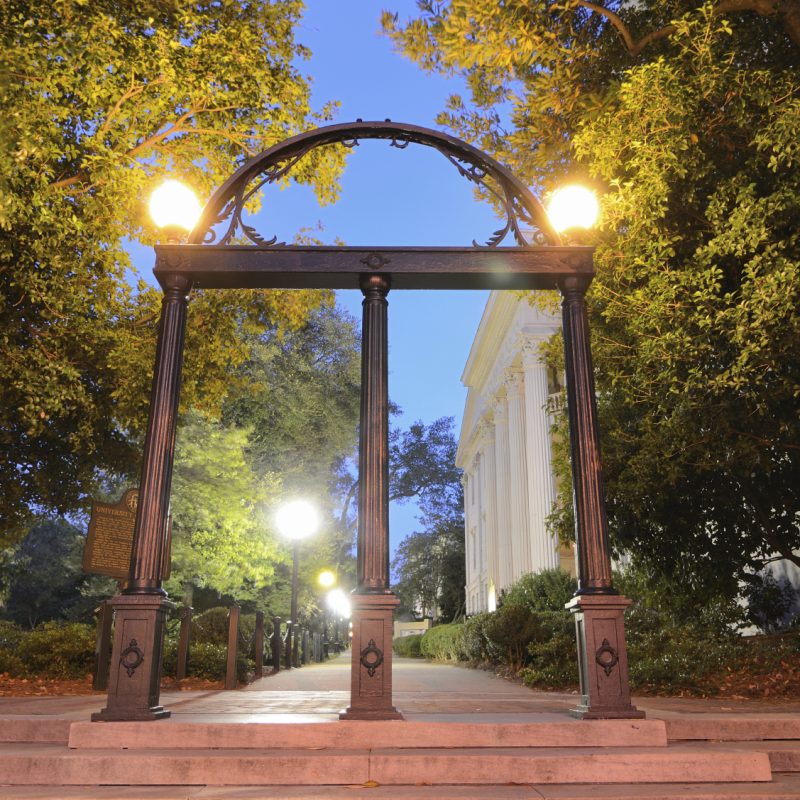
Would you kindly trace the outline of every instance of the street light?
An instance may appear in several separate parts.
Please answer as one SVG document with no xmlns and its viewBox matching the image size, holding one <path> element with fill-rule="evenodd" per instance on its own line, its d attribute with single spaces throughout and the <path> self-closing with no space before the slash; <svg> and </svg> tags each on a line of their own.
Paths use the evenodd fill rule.
<svg viewBox="0 0 800 800">
<path fill-rule="evenodd" d="M 337 651 L 338 653 L 339 635 L 339 620 L 348 619 L 351 617 L 351 606 L 350 599 L 341 588 L 335 588 L 328 592 L 326 599 L 327 604 L 336 619 L 335 627 L 336 629 L 336 637 Z"/>
<path fill-rule="evenodd" d="M 149 203 L 149 209 L 151 217 L 158 227 L 163 228 L 169 241 L 179 242 L 181 237 L 182 233 L 191 231 L 200 217 L 202 210 L 196 195 L 188 187 L 176 180 L 171 179 L 166 181 L 152 193 Z"/>
<path fill-rule="evenodd" d="M 319 525 L 318 513 L 312 504 L 304 500 L 296 500 L 286 504 L 279 509 L 275 518 L 278 529 L 283 537 L 293 542 L 293 559 L 291 593 L 291 607 L 288 636 L 288 652 L 292 654 L 292 666 L 299 666 L 297 655 L 298 646 L 296 638 L 297 622 L 299 541 L 315 533 Z"/>
<path fill-rule="evenodd" d="M 595 193 L 581 185 L 574 184 L 562 187 L 556 190 L 550 195 L 546 208 L 547 214 L 554 228 L 559 232 L 574 228 L 589 228 L 593 227 L 599 215 L 599 204 Z"/>
</svg>

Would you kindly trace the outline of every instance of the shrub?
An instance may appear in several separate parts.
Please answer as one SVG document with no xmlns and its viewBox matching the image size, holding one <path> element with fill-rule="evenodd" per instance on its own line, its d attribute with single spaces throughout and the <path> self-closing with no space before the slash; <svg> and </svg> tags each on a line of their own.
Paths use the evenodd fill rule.
<svg viewBox="0 0 800 800">
<path fill-rule="evenodd" d="M 423 657 L 433 660 L 458 662 L 463 659 L 464 623 L 451 623 L 449 624 L 435 626 L 422 635 L 420 643 L 420 650 Z"/>
<path fill-rule="evenodd" d="M 423 635 L 421 633 L 397 637 L 393 641 L 393 650 L 399 656 L 417 658 L 421 657 L 420 643 Z"/>
<path fill-rule="evenodd" d="M 224 607 L 215 607 L 193 617 L 190 632 L 190 642 L 213 644 L 226 646 L 228 639 L 228 623 L 229 609 Z M 239 649 L 248 648 L 252 642 L 255 629 L 255 614 L 250 614 L 240 615 L 239 622 Z"/>
<path fill-rule="evenodd" d="M 32 631 L 28 632 L 20 642 L 18 648 L 18 656 L 24 664 L 28 673 L 36 676 L 64 679 L 73 679 L 82 678 L 93 672 L 94 664 L 95 631 L 93 626 L 79 623 L 59 624 L 55 622 L 47 622 Z"/>
<path fill-rule="evenodd" d="M 577 581 L 571 576 L 559 569 L 552 569 L 536 573 L 532 573 L 522 576 L 504 595 L 503 606 L 515 605 L 524 607 L 533 612 L 563 611 L 566 604 L 573 596 L 577 590 Z"/>
<path fill-rule="evenodd" d="M 578 682 L 577 652 L 574 620 L 569 612 L 564 611 L 554 612 L 539 612 L 537 616 L 543 635 L 529 644 L 527 650 L 527 666 L 521 670 L 520 675 L 526 685 L 540 688 L 555 689 L 573 688 Z"/>
<path fill-rule="evenodd" d="M 529 645 L 534 642 L 540 642 L 547 638 L 549 632 L 543 622 L 540 615 L 523 606 L 506 604 L 490 615 L 484 626 L 485 635 L 488 643 L 488 652 L 493 659 L 517 672 L 525 662 Z"/>
<path fill-rule="evenodd" d="M 188 673 L 193 676 L 210 680 L 224 680 L 226 675 L 227 653 L 227 646 L 203 642 L 197 642 L 190 644 L 188 662 Z M 237 681 L 246 682 L 248 678 L 248 673 L 252 667 L 252 662 L 240 651 L 237 656 L 236 670 L 237 674 Z"/>
<path fill-rule="evenodd" d="M 464 634 L 463 651 L 465 659 L 475 664 L 483 664 L 493 660 L 490 643 L 486 631 L 486 626 L 492 617 L 491 613 L 483 612 L 474 615 L 467 619 L 464 628 Z"/>
<path fill-rule="evenodd" d="M 24 663 L 15 652 L 4 648 L 0 648 L 0 675 L 6 673 L 10 676 L 16 678 L 25 677 L 28 673 Z"/>
<path fill-rule="evenodd" d="M 27 633 L 12 622 L 7 620 L 0 620 L 0 648 L 4 648 L 10 651 L 14 651 Z"/>
</svg>

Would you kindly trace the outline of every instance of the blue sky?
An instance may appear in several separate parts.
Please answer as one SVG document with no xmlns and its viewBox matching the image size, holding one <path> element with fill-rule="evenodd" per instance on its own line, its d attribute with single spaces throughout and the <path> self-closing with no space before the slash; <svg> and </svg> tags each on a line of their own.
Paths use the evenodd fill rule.
<svg viewBox="0 0 800 800">
<path fill-rule="evenodd" d="M 298 229 L 322 224 L 321 240 L 332 243 L 337 237 L 350 245 L 469 245 L 473 239 L 484 242 L 496 227 L 496 220 L 488 205 L 475 201 L 470 184 L 437 152 L 417 145 L 399 151 L 387 142 L 365 141 L 353 150 L 343 177 L 341 198 L 334 206 L 320 207 L 310 191 L 296 185 L 284 190 L 270 189 L 258 220 L 261 232 L 291 241 Z M 307 0 L 307 10 L 296 37 L 314 53 L 311 60 L 297 65 L 311 80 L 315 109 L 332 99 L 342 103 L 335 122 L 387 119 L 430 127 L 452 93 L 466 93 L 461 79 L 427 75 L 394 51 L 391 42 L 379 33 L 381 8 L 397 12 L 402 20 L 414 15 L 417 7 L 413 0 Z M 487 292 L 396 292 L 389 294 L 390 396 L 404 411 L 395 424 L 405 426 L 418 418 L 428 423 L 442 416 L 454 416 L 459 426 L 466 393 L 459 380 L 487 298 Z M 416 507 L 409 503 L 392 507 L 390 521 L 392 549 L 415 528 Z M 360 292 L 338 292 L 338 304 L 360 319 Z M 144 273 L 153 265 L 152 253 L 134 248 L 134 258 Z"/>
</svg>

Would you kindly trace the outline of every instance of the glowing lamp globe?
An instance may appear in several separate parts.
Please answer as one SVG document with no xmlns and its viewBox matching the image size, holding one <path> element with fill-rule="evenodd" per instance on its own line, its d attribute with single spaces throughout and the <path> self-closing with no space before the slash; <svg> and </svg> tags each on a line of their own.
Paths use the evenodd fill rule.
<svg viewBox="0 0 800 800">
<path fill-rule="evenodd" d="M 340 589 L 332 589 L 327 595 L 327 603 L 329 608 L 333 613 L 342 618 L 348 618 L 351 614 L 351 606 L 350 601 L 346 594 Z"/>
<path fill-rule="evenodd" d="M 322 587 L 327 588 L 332 587 L 336 581 L 336 577 L 332 571 L 328 570 L 323 570 L 318 576 L 318 582 Z"/>
<path fill-rule="evenodd" d="M 177 228 L 187 231 L 191 231 L 197 223 L 202 211 L 199 201 L 193 192 L 183 184 L 175 180 L 167 180 L 153 192 L 150 199 L 149 208 L 152 219 L 160 228 Z"/>
<path fill-rule="evenodd" d="M 281 507 L 276 515 L 276 524 L 281 534 L 286 538 L 292 540 L 299 540 L 311 535 L 316 531 L 319 525 L 318 513 L 312 504 L 304 500 L 297 500 L 288 503 Z"/>
<path fill-rule="evenodd" d="M 574 228 L 591 228 L 596 222 L 599 215 L 599 205 L 596 195 L 588 188 L 578 185 L 569 185 L 556 190 L 552 193 L 547 204 L 547 214 L 554 228 L 559 232 Z"/>
</svg>

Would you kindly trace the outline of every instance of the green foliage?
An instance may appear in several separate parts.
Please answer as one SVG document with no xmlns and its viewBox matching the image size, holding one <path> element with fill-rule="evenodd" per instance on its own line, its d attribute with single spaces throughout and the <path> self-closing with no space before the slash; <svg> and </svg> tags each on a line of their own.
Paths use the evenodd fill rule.
<svg viewBox="0 0 800 800">
<path fill-rule="evenodd" d="M 401 636 L 393 639 L 393 649 L 396 654 L 401 657 L 418 658 L 422 656 L 421 647 L 421 641 L 424 634 L 413 634 L 411 635 Z"/>
<path fill-rule="evenodd" d="M 529 184 L 545 192 L 566 178 L 588 180 L 604 193 L 601 229 L 579 241 L 598 245 L 589 302 L 610 526 L 616 546 L 683 589 L 698 607 L 716 597 L 737 595 L 740 583 L 776 554 L 799 564 L 798 494 L 800 482 L 799 418 L 800 265 L 798 140 L 800 136 L 800 16 L 782 3 L 644 2 L 611 5 L 541 0 L 523 4 L 468 0 L 422 1 L 418 18 L 404 24 L 387 13 L 383 25 L 396 44 L 425 70 L 462 73 L 468 81 L 472 102 L 456 96 L 438 120 L 503 161 Z M 559 503 L 552 520 L 561 539 L 573 536 L 572 492 L 563 419 L 558 426 Z"/>
<path fill-rule="evenodd" d="M 406 432 L 393 431 L 390 446 L 390 482 L 393 500 L 416 496 L 423 514 L 421 520 L 423 530 L 411 534 L 402 541 L 396 552 L 392 565 L 394 577 L 393 589 L 401 601 L 401 609 L 407 613 L 453 621 L 463 614 L 465 605 L 465 542 L 461 472 L 455 465 L 456 442 L 453 432 L 453 417 L 437 419 L 430 427 L 416 421 Z"/>
<path fill-rule="evenodd" d="M 48 622 L 27 633 L 19 643 L 17 653 L 20 660 L 25 666 L 25 674 L 58 679 L 80 679 L 93 672 L 94 664 L 95 630 L 93 626 L 79 623 L 59 624 L 55 622 Z"/>
<path fill-rule="evenodd" d="M 179 428 L 173 479 L 173 508 L 172 575 L 167 585 L 169 591 L 179 593 L 185 585 L 207 586 L 242 599 L 253 596 L 257 589 L 274 577 L 276 565 L 288 561 L 285 549 L 264 523 L 264 509 L 275 502 L 279 494 L 279 481 L 272 474 L 257 474 L 251 465 L 249 455 L 249 434 L 247 430 L 210 422 L 197 414 L 187 414 Z"/>
<path fill-rule="evenodd" d="M 577 581 L 567 573 L 559 569 L 553 569 L 524 575 L 503 594 L 503 605 L 514 606 L 521 606 L 531 611 L 563 611 L 566 605 L 572 598 L 577 590 Z"/>
<path fill-rule="evenodd" d="M 463 654 L 465 659 L 477 665 L 493 661 L 492 648 L 486 629 L 493 615 L 490 611 L 473 615 L 465 620 L 464 627 Z"/>
<path fill-rule="evenodd" d="M 527 646 L 526 666 L 519 672 L 526 685 L 539 688 L 556 689 L 570 688 L 578 685 L 578 661 L 574 619 L 570 613 L 563 611 L 537 612 L 536 616 L 540 626 L 541 635 Z"/>
<path fill-rule="evenodd" d="M 96 576 L 87 576 L 82 569 L 82 559 L 85 537 L 76 527 L 62 520 L 44 520 L 30 529 L 4 566 L 3 577 L 7 594 L 4 616 L 22 626 L 32 628 L 47 620 L 91 620 L 93 610 L 99 602 L 112 594 L 116 587 L 114 581 Z"/>
<path fill-rule="evenodd" d="M 464 633 L 464 623 L 451 623 L 432 627 L 422 635 L 420 643 L 420 654 L 426 658 L 437 661 L 448 661 L 457 662 L 462 660 Z"/>
<path fill-rule="evenodd" d="M 0 450 L 15 457 L 0 460 L 0 534 L 10 540 L 23 530 L 31 505 L 60 513 L 84 509 L 102 474 L 136 475 L 160 308 L 158 293 L 128 273 L 132 265 L 121 245 L 127 237 L 151 245 L 156 235 L 141 203 L 165 174 L 184 179 L 206 198 L 248 157 L 331 116 L 332 105 L 314 114 L 309 106 L 310 88 L 295 63 L 309 54 L 293 37 L 303 7 L 300 0 L 143 5 L 126 0 L 113 4 L 11 0 L 0 7 L 0 70 L 9 78 L 0 85 L 0 369 Z M 226 292 L 192 292 L 183 385 L 184 406 L 216 410 L 228 388 L 227 371 L 248 356 L 241 334 L 274 325 L 296 328 L 325 295 L 304 292 L 231 290 Z M 314 187 L 321 202 L 333 199 L 343 159 L 342 148 L 322 148 L 300 161 L 291 178 Z"/>
<path fill-rule="evenodd" d="M 227 646 L 203 642 L 198 642 L 191 645 L 189 650 L 188 667 L 187 667 L 189 675 L 210 680 L 224 680 L 226 675 L 227 655 Z M 240 651 L 237 655 L 236 671 L 238 682 L 245 682 L 248 676 L 248 672 L 252 667 L 252 662 L 248 660 L 245 654 Z"/>
</svg>

